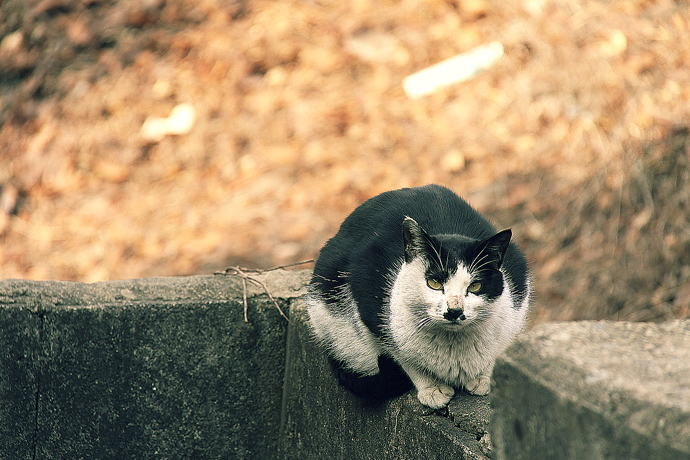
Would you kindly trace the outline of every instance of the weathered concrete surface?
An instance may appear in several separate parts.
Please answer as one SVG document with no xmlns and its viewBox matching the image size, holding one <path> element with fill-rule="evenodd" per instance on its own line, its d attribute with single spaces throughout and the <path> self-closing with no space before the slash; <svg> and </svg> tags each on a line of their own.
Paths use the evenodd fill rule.
<svg viewBox="0 0 690 460">
<path fill-rule="evenodd" d="M 646 459 L 665 460 L 690 459 L 690 320 L 663 324 L 595 322 L 557 323 L 542 325 L 519 339 L 498 362 L 494 371 L 495 386 L 492 396 L 494 411 L 492 431 L 496 459 Z"/>
<path fill-rule="evenodd" d="M 288 324 L 267 297 L 250 285 L 249 323 L 244 323 L 241 283 L 236 277 L 207 276 L 199 277 L 132 280 L 93 284 L 8 280 L 0 284 L 0 458 L 33 459 L 272 458 L 277 450 L 284 368 L 285 340 Z M 274 273 L 262 277 L 269 283 L 283 309 L 288 310 L 290 298 L 301 295 L 306 273 L 294 273 L 284 278 Z"/>
<path fill-rule="evenodd" d="M 39 337 L 40 319 L 27 309 L 13 309 L 0 313 L 0 458 L 12 458 L 9 454 L 18 459 L 31 459 L 33 454 L 38 382 L 37 370 L 34 364 L 37 359 Z"/>
<path fill-rule="evenodd" d="M 481 459 L 490 446 L 486 433 L 489 415 L 488 398 L 463 395 L 453 400 L 446 415 L 428 413 L 411 394 L 376 408 L 366 406 L 337 385 L 326 364 L 325 356 L 309 340 L 302 294 L 310 273 L 276 271 L 254 276 L 266 284 L 281 307 L 292 318 L 289 326 L 262 289 L 249 283 L 249 323 L 243 320 L 242 281 L 235 276 L 209 276 L 131 280 L 91 284 L 64 282 L 0 281 L 0 459 L 206 459 L 337 458 L 390 459 L 425 458 Z"/>
<path fill-rule="evenodd" d="M 339 386 L 331 373 L 324 354 L 311 342 L 306 322 L 306 310 L 303 302 L 299 300 L 292 304 L 290 315 L 293 321 L 288 337 L 287 360 L 290 364 L 287 369 L 282 414 L 281 459 L 360 459 L 364 460 L 401 459 L 485 459 L 483 452 L 490 448 L 486 434 L 489 417 L 488 398 L 461 394 L 452 401 L 446 414 L 433 413 L 418 402 L 413 392 L 376 407 L 366 404 Z"/>
<path fill-rule="evenodd" d="M 254 276 L 267 284 L 282 309 L 292 318 L 289 325 L 260 287 L 248 284 L 249 322 L 243 322 L 242 281 L 233 275 L 131 280 L 91 284 L 59 282 L 0 281 L 0 458 L 17 459 L 263 459 L 272 458 L 301 459 L 483 459 L 490 450 L 488 398 L 458 394 L 444 414 L 430 412 L 419 404 L 412 393 L 373 408 L 339 387 L 330 373 L 324 354 L 309 339 L 303 295 L 309 272 L 274 272 Z M 663 324 L 590 322 L 546 324 L 521 337 L 497 363 L 491 400 L 495 407 L 491 429 L 495 444 L 493 459 L 690 459 L 690 321 Z"/>
</svg>

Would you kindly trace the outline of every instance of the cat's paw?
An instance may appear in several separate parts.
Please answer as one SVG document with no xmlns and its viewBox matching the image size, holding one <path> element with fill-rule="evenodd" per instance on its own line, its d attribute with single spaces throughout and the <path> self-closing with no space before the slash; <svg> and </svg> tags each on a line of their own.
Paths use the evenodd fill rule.
<svg viewBox="0 0 690 460">
<path fill-rule="evenodd" d="M 451 387 L 441 384 L 436 385 L 425 388 L 419 390 L 417 395 L 420 402 L 425 405 L 434 409 L 438 409 L 446 406 L 454 395 L 455 390 Z"/>
<path fill-rule="evenodd" d="M 465 387 L 468 392 L 475 395 L 485 395 L 489 393 L 490 389 L 490 377 L 481 375 L 476 378 L 471 380 L 467 383 Z"/>
</svg>

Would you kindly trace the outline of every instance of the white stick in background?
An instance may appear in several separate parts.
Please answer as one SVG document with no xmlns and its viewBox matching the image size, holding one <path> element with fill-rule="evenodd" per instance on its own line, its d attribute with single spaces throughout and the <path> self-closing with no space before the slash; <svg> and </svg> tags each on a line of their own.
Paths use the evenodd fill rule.
<svg viewBox="0 0 690 460">
<path fill-rule="evenodd" d="M 456 83 L 468 80 L 476 75 L 492 66 L 503 54 L 503 45 L 496 41 L 478 47 L 428 67 L 406 77 L 402 83 L 406 95 L 411 98 L 418 98 L 432 93 L 438 89 Z"/>
</svg>

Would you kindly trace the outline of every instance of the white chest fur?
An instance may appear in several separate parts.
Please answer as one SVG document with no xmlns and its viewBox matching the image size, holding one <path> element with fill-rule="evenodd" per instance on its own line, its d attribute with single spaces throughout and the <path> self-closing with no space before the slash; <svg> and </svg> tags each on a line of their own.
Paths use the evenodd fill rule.
<svg viewBox="0 0 690 460">
<path fill-rule="evenodd" d="M 429 290 L 425 283 L 425 265 L 418 259 L 402 265 L 391 288 L 389 305 L 390 311 L 387 326 L 386 348 L 398 361 L 455 387 L 461 387 L 484 371 L 490 371 L 496 356 L 503 351 L 523 328 L 526 308 L 514 309 L 509 283 L 504 274 L 504 287 L 502 295 L 490 302 L 485 301 L 477 296 L 469 295 L 464 299 L 467 319 L 460 324 L 450 325 L 443 318 L 443 310 L 447 307 L 440 292 Z M 449 290 L 465 292 L 470 277 L 461 266 L 456 274 L 449 282 Z M 456 291 L 444 295 L 457 295 Z"/>
</svg>

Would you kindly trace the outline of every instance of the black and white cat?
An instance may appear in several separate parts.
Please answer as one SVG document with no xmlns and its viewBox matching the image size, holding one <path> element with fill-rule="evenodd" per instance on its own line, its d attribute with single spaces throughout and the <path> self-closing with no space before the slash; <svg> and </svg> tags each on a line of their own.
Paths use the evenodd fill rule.
<svg viewBox="0 0 690 460">
<path fill-rule="evenodd" d="M 531 288 L 526 260 L 511 240 L 511 230 L 497 232 L 487 220 L 449 189 L 436 185 L 385 192 L 364 202 L 344 221 L 336 235 L 324 246 L 316 263 L 307 298 L 309 319 L 315 338 L 327 349 L 332 366 L 341 383 L 354 393 L 365 397 L 384 398 L 397 396 L 416 386 L 420 402 L 433 408 L 444 407 L 459 387 L 479 396 L 488 393 L 495 359 L 523 328 L 529 307 Z"/>
</svg>

